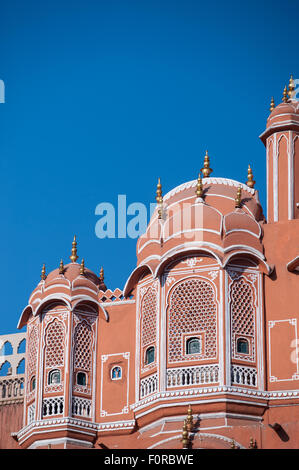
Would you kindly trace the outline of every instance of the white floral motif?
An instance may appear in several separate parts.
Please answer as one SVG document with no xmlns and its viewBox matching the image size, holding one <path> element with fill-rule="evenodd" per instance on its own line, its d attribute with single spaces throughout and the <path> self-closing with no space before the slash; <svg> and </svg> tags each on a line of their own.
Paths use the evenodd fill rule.
<svg viewBox="0 0 299 470">
<path fill-rule="evenodd" d="M 215 280 L 217 278 L 218 274 L 219 271 L 213 270 L 215 271 L 210 271 L 208 274 L 210 275 L 212 280 Z"/>
<path fill-rule="evenodd" d="M 250 281 L 254 283 L 254 281 L 255 283 L 257 279 L 257 275 L 255 274 L 248 274 L 248 276 L 247 276 Z"/>
<path fill-rule="evenodd" d="M 175 281 L 175 278 L 173 277 L 167 277 L 166 282 L 167 286 L 168 286 Z"/>
<path fill-rule="evenodd" d="M 183 263 L 188 265 L 191 268 L 193 268 L 197 263 L 197 259 L 196 257 L 192 257 L 194 258 L 189 258 L 185 261 Z M 199 259 L 198 262 L 202 261 L 202 259 Z"/>
</svg>

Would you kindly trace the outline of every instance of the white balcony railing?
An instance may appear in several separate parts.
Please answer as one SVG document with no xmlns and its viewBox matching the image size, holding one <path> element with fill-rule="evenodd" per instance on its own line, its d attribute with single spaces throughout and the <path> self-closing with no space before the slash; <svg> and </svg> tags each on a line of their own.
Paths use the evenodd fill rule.
<svg viewBox="0 0 299 470">
<path fill-rule="evenodd" d="M 156 392 L 158 387 L 158 378 L 156 373 L 140 380 L 140 399 L 142 399 L 151 394 Z"/>
<path fill-rule="evenodd" d="M 231 380 L 232 384 L 245 385 L 256 387 L 257 385 L 257 372 L 255 368 L 245 367 L 236 365 L 232 365 L 231 372 Z"/>
<path fill-rule="evenodd" d="M 215 365 L 193 366 L 189 367 L 177 368 L 172 368 L 167 370 L 167 388 L 176 387 L 208 384 L 217 383 L 219 380 L 219 367 L 216 363 Z"/>
<path fill-rule="evenodd" d="M 62 397 L 54 397 L 52 398 L 45 398 L 43 401 L 43 411 L 42 413 L 43 417 L 47 417 L 52 416 L 59 415 L 63 414 L 64 408 L 64 398 Z"/>
<path fill-rule="evenodd" d="M 91 417 L 92 403 L 92 401 L 84 398 L 77 397 L 73 397 L 72 402 L 72 412 L 73 416 L 79 416 L 89 418 Z"/>
</svg>

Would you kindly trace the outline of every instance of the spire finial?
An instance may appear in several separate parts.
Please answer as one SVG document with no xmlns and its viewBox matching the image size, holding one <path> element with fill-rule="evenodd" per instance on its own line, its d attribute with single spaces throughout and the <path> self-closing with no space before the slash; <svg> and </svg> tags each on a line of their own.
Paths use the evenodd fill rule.
<svg viewBox="0 0 299 470">
<path fill-rule="evenodd" d="M 292 99 L 294 95 L 295 86 L 294 82 L 293 75 L 290 76 L 289 84 L 289 88 L 288 95 L 290 99 Z"/>
<path fill-rule="evenodd" d="M 104 280 L 104 271 L 103 267 L 101 267 L 99 277 L 99 279 L 102 283 Z"/>
<path fill-rule="evenodd" d="M 161 182 L 159 177 L 158 180 L 158 181 L 156 193 L 156 200 L 158 205 L 160 205 L 160 207 L 158 210 L 158 218 L 161 219 L 162 219 L 162 208 L 163 202 L 162 187 Z"/>
<path fill-rule="evenodd" d="M 241 206 L 241 196 L 242 188 L 243 187 L 239 186 L 237 191 L 237 195 L 235 199 L 235 208 L 240 208 Z"/>
<path fill-rule="evenodd" d="M 191 405 L 189 403 L 187 414 L 187 430 L 190 432 L 192 432 L 193 428 L 193 417 Z"/>
<path fill-rule="evenodd" d="M 84 260 L 83 258 L 80 266 L 80 275 L 84 275 L 85 271 L 85 267 Z"/>
<path fill-rule="evenodd" d="M 84 275 L 85 273 L 85 266 L 84 259 L 82 259 L 80 266 L 80 275 Z"/>
<path fill-rule="evenodd" d="M 237 447 L 235 443 L 234 437 L 233 439 L 232 437 L 231 445 L 231 449 L 236 449 Z"/>
<path fill-rule="evenodd" d="M 283 92 L 283 96 L 282 101 L 285 103 L 289 102 L 288 101 L 288 94 L 287 87 L 286 85 Z"/>
<path fill-rule="evenodd" d="M 156 193 L 156 200 L 158 204 L 162 202 L 163 202 L 162 189 L 162 187 L 161 182 L 159 177 L 158 180 L 158 181 Z"/>
<path fill-rule="evenodd" d="M 251 188 L 254 188 L 255 182 L 253 179 L 253 173 L 251 168 L 249 164 L 248 167 L 248 179 L 246 183 L 247 186 Z"/>
<path fill-rule="evenodd" d="M 184 422 L 182 433 L 182 439 L 183 449 L 187 449 L 189 445 L 189 435 L 187 427 L 187 423 L 185 419 Z"/>
<path fill-rule="evenodd" d="M 274 110 L 275 106 L 274 98 L 272 96 L 270 106 L 270 112 L 272 112 Z"/>
<path fill-rule="evenodd" d="M 202 180 L 200 172 L 197 180 L 196 192 L 195 190 L 197 197 L 198 198 L 202 198 L 203 192 L 203 187 Z"/>
<path fill-rule="evenodd" d="M 45 264 L 43 264 L 41 274 L 41 280 L 45 280 L 47 276 L 46 277 L 46 273 Z"/>
<path fill-rule="evenodd" d="M 210 162 L 208 154 L 208 152 L 206 149 L 206 153 L 204 159 L 204 165 L 200 172 L 202 172 L 204 177 L 209 177 L 209 176 L 212 172 L 213 171 L 210 167 Z"/>
<path fill-rule="evenodd" d="M 63 274 L 64 272 L 64 267 L 63 260 L 61 259 L 59 267 L 59 274 Z"/>
<path fill-rule="evenodd" d="M 77 246 L 76 237 L 75 235 L 72 243 L 72 252 L 70 258 L 73 263 L 75 263 L 76 262 L 78 258 L 77 253 Z"/>
</svg>

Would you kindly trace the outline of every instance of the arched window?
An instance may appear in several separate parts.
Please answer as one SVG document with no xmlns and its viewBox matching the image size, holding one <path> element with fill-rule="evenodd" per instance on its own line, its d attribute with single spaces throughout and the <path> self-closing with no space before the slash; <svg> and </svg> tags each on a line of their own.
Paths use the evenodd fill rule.
<svg viewBox="0 0 299 470">
<path fill-rule="evenodd" d="M 18 346 L 17 353 L 20 354 L 25 353 L 26 347 L 26 342 L 25 338 L 23 339 L 22 339 Z"/>
<path fill-rule="evenodd" d="M 145 364 L 147 365 L 154 362 L 155 360 L 155 349 L 154 347 L 150 347 L 146 350 L 145 357 Z"/>
<path fill-rule="evenodd" d="M 31 391 L 35 390 L 36 386 L 36 378 L 37 377 L 33 376 L 30 382 L 30 391 Z"/>
<path fill-rule="evenodd" d="M 112 368 L 111 372 L 111 376 L 112 380 L 116 380 L 121 379 L 122 375 L 122 371 L 121 367 L 117 366 L 116 366 Z"/>
<path fill-rule="evenodd" d="M 12 355 L 13 353 L 13 349 L 11 343 L 8 341 L 6 341 L 3 345 L 0 352 L 0 355 Z"/>
<path fill-rule="evenodd" d="M 7 361 L 5 361 L 1 366 L 0 372 L 0 376 L 7 376 L 12 374 L 12 368 L 11 364 Z"/>
<path fill-rule="evenodd" d="M 25 372 L 25 359 L 22 359 L 19 363 L 17 367 L 17 374 L 24 374 Z"/>
<path fill-rule="evenodd" d="M 57 369 L 50 371 L 48 375 L 48 384 L 50 385 L 59 384 L 61 381 L 61 375 L 59 370 Z"/>
<path fill-rule="evenodd" d="M 245 354 L 249 354 L 249 344 L 248 340 L 241 338 L 240 337 L 237 341 L 237 352 L 240 353 Z"/>
<path fill-rule="evenodd" d="M 86 373 L 82 372 L 78 372 L 77 377 L 77 383 L 78 385 L 85 386 L 87 381 L 86 378 Z"/>
<path fill-rule="evenodd" d="M 186 343 L 186 354 L 200 354 L 201 352 L 201 339 L 200 339 L 196 337 L 192 337 L 194 338 L 189 338 Z"/>
</svg>

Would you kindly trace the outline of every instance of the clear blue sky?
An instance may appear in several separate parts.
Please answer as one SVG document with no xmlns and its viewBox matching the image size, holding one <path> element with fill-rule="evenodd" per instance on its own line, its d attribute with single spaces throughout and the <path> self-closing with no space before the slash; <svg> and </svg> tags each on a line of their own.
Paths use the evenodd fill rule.
<svg viewBox="0 0 299 470">
<path fill-rule="evenodd" d="M 248 162 L 252 166 L 262 202 L 265 203 L 265 150 L 258 137 L 265 127 L 271 96 L 280 103 L 284 85 L 288 82 L 290 73 L 299 78 L 298 29 L 298 1 L 202 1 L 128 0 L 20 1 L 10 0 L 0 5 L 0 77 L 5 83 L 5 104 L 0 104 L 1 135 L 0 140 L 1 267 L 0 271 L 1 307 L 0 334 L 15 332 L 18 319 L 40 277 L 41 265 L 45 262 L 48 272 L 57 267 L 61 258 L 68 263 L 73 235 L 77 234 L 79 258 L 84 257 L 86 266 L 97 272 L 104 266 L 106 284 L 112 289 L 122 287 L 136 263 L 136 239 L 98 239 L 95 234 L 95 206 L 104 201 L 117 204 L 117 194 L 126 194 L 128 204 L 139 200 L 147 205 L 154 201 L 158 175 L 162 180 L 164 193 L 181 183 L 196 178 L 202 165 L 205 149 L 209 150 L 213 175 L 246 181 Z"/>
</svg>

